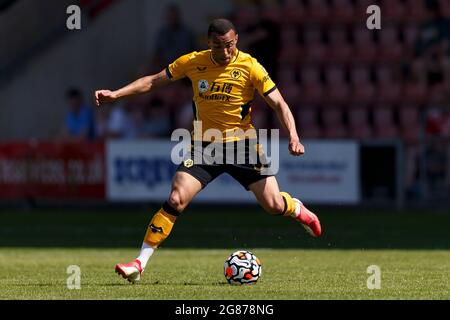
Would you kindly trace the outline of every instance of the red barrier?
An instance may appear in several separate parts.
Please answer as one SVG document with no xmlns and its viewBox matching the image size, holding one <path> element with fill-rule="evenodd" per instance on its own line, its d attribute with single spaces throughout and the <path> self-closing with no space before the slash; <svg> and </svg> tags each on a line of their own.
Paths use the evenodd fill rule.
<svg viewBox="0 0 450 320">
<path fill-rule="evenodd" d="M 106 176 L 104 143 L 92 144 L 35 143 L 10 143 L 0 145 L 0 198 L 7 199 L 37 198 L 48 199 L 105 199 L 105 182 Z"/>
</svg>

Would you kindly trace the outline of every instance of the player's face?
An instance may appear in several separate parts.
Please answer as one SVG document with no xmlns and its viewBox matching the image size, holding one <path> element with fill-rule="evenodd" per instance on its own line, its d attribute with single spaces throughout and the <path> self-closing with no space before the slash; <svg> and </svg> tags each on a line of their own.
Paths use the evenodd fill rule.
<svg viewBox="0 0 450 320">
<path fill-rule="evenodd" d="M 208 41 L 209 47 L 211 48 L 212 54 L 214 60 L 221 65 L 228 65 L 232 60 L 236 53 L 237 48 L 236 47 L 238 40 L 238 36 L 233 29 L 224 35 L 212 34 Z"/>
</svg>

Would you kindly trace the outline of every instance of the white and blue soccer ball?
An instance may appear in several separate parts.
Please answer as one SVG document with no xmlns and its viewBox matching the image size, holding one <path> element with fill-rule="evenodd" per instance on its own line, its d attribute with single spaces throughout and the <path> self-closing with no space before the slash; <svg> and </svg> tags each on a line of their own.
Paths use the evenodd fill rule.
<svg viewBox="0 0 450 320">
<path fill-rule="evenodd" d="M 249 251 L 244 250 L 240 250 L 231 254 L 226 260 L 224 264 L 224 274 L 229 284 L 236 285 L 252 284 L 256 283 L 262 274 L 262 268 L 260 260 L 252 253 Z"/>
</svg>

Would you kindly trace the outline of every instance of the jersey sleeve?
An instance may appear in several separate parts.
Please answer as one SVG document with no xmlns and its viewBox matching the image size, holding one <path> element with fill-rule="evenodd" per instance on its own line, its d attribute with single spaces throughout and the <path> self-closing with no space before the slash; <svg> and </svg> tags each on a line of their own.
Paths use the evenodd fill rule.
<svg viewBox="0 0 450 320">
<path fill-rule="evenodd" d="M 191 53 L 192 54 L 187 54 L 180 57 L 171 64 L 166 68 L 166 72 L 169 78 L 173 81 L 175 81 L 183 78 L 186 77 L 186 73 L 188 69 L 192 59 L 191 59 L 193 54 Z"/>
<path fill-rule="evenodd" d="M 251 79 L 254 86 L 258 91 L 261 95 L 266 96 L 272 92 L 276 89 L 276 85 L 275 84 L 270 77 L 270 76 L 263 66 L 255 59 L 253 59 L 253 65 L 251 73 Z"/>
</svg>

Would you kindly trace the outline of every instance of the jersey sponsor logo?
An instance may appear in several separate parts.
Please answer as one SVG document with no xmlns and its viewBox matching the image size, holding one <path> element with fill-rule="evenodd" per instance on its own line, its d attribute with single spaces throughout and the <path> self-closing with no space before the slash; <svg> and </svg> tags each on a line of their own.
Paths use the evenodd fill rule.
<svg viewBox="0 0 450 320">
<path fill-rule="evenodd" d="M 211 101 L 218 101 L 229 102 L 231 101 L 231 97 L 230 95 L 233 89 L 233 84 L 229 83 L 225 83 L 213 82 L 211 86 L 210 85 L 210 90 L 211 94 L 203 94 L 206 93 L 201 91 L 200 88 L 200 81 L 199 84 L 199 91 L 200 89 L 199 97 L 206 100 Z M 203 81 L 207 81 L 205 80 L 200 80 Z"/>
<path fill-rule="evenodd" d="M 231 73 L 231 77 L 236 80 L 240 78 L 242 74 L 240 70 L 238 69 L 234 69 Z"/>
<path fill-rule="evenodd" d="M 200 93 L 199 96 L 199 97 L 204 99 L 208 101 L 217 101 L 230 102 L 231 100 L 231 96 L 223 94 L 217 94 L 205 95 Z"/>
<path fill-rule="evenodd" d="M 270 78 L 267 74 L 263 79 L 263 83 L 264 83 L 270 80 Z"/>
<path fill-rule="evenodd" d="M 209 90 L 209 84 L 207 80 L 201 80 L 198 82 L 198 86 L 199 92 L 204 93 Z"/>
<path fill-rule="evenodd" d="M 229 94 L 231 93 L 233 88 L 233 84 L 231 83 L 219 83 L 213 82 L 213 83 L 211 87 L 211 92 L 215 93 L 220 92 Z"/>
</svg>

